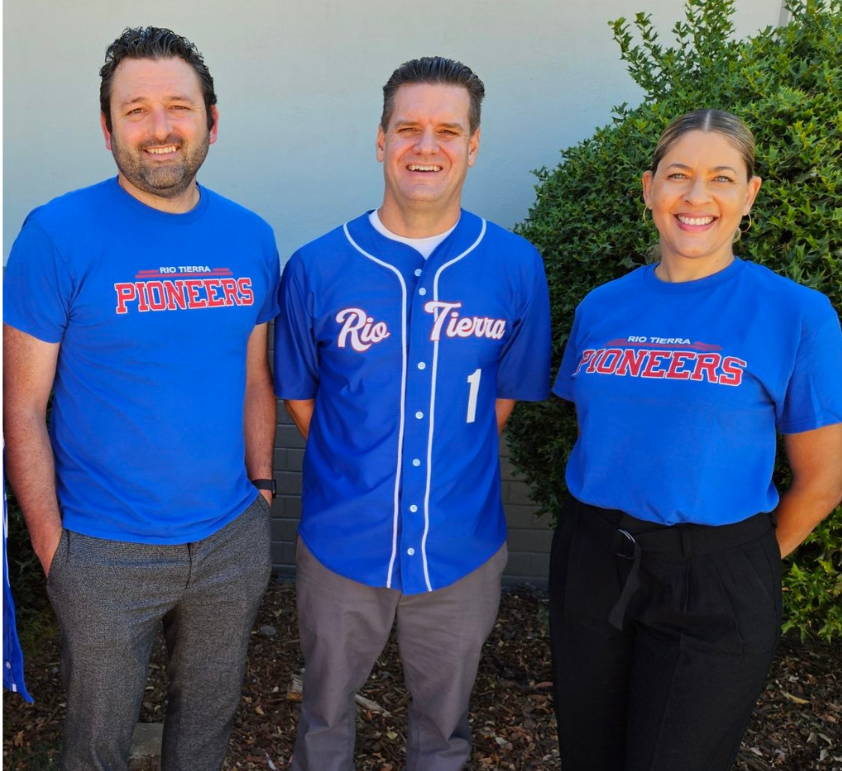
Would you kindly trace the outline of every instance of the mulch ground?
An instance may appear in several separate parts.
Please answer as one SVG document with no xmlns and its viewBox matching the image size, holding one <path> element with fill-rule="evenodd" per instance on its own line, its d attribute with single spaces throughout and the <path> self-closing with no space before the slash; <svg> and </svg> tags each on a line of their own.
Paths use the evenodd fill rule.
<svg viewBox="0 0 842 771">
<path fill-rule="evenodd" d="M 468 770 L 560 771 L 551 700 L 546 595 L 527 586 L 504 594 L 499 620 L 485 650 L 472 702 L 474 750 Z M 753 722 L 744 740 L 736 768 L 741 771 L 785 770 L 790 771 L 842 771 L 842 639 L 829 643 L 788 638 L 781 642 L 768 685 L 758 702 Z M 294 586 L 274 583 L 267 593 L 253 634 L 242 704 L 233 734 L 226 768 L 279 771 L 289 766 L 299 699 L 291 683 L 302 667 L 294 611 Z M 64 704 L 59 678 L 59 647 L 54 637 L 42 640 L 36 651 L 27 651 L 26 682 L 37 702 L 30 706 L 12 694 L 4 695 L 3 768 L 24 771 L 56 769 Z M 390 641 L 361 695 L 366 701 L 358 709 L 357 771 L 397 771 L 403 768 L 407 701 L 395 641 Z M 154 653 L 141 715 L 142 722 L 162 721 L 165 687 L 163 668 L 167 657 L 159 640 Z M 157 764 L 149 762 L 136 767 L 153 771 Z"/>
</svg>

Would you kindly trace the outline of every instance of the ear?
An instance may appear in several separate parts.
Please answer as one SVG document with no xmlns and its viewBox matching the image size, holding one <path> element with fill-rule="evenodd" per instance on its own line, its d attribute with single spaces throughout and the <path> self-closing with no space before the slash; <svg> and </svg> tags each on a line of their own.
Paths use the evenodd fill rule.
<svg viewBox="0 0 842 771">
<path fill-rule="evenodd" d="M 209 132 L 209 144 L 215 143 L 217 139 L 218 133 L 219 114 L 216 105 L 211 106 L 211 114 L 213 122 L 213 125 Z"/>
<path fill-rule="evenodd" d="M 106 122 L 106 117 L 104 113 L 101 113 L 100 119 L 101 127 L 103 134 L 105 142 L 105 146 L 107 150 L 112 151 L 111 132 L 108 130 Z"/>
<path fill-rule="evenodd" d="M 651 194 L 653 182 L 653 175 L 651 170 L 646 170 L 642 176 L 643 198 L 647 208 L 651 208 L 650 202 L 651 200 Z"/>
<path fill-rule="evenodd" d="M 469 139 L 468 154 L 468 166 L 472 167 L 474 164 L 478 153 L 480 140 L 480 128 L 479 127 Z"/>
<path fill-rule="evenodd" d="M 383 163 L 385 156 L 385 145 L 386 139 L 384 131 L 380 124 L 377 131 L 376 148 L 376 157 L 377 161 Z"/>
<path fill-rule="evenodd" d="M 746 199 L 746 203 L 744 207 L 743 214 L 744 216 L 750 213 L 753 204 L 762 183 L 761 177 L 753 176 L 748 182 Z"/>
</svg>

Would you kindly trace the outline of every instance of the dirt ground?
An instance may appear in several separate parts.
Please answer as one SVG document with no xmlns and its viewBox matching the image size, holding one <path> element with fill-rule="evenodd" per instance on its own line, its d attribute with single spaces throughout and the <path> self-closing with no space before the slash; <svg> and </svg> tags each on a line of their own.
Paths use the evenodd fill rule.
<svg viewBox="0 0 842 771">
<path fill-rule="evenodd" d="M 546 595 L 527 586 L 504 593 L 499 620 L 486 647 L 472 702 L 474 749 L 468 770 L 560 771 L 551 697 Z M 842 639 L 829 643 L 786 638 L 781 642 L 767 688 L 761 696 L 735 768 L 741 771 L 813 771 L 842 771 Z M 294 610 L 294 585 L 273 583 L 266 595 L 253 634 L 242 702 L 231 741 L 227 769 L 280 771 L 289 765 L 299 700 L 292 682 L 302 668 Z M 56 770 L 64 705 L 60 683 L 58 643 L 54 636 L 45 635 L 35 650 L 27 651 L 26 683 L 37 702 L 30 706 L 13 694 L 4 694 L 3 767 L 7 769 L 34 771 Z M 357 771 L 397 771 L 403 768 L 407 695 L 403 685 L 396 644 L 392 639 L 377 664 L 369 682 L 360 695 L 364 700 L 358 709 Z M 160 642 L 155 648 L 141 714 L 142 722 L 161 722 L 164 705 L 166 655 Z M 154 760 L 136 764 L 137 771 L 157 769 Z"/>
</svg>

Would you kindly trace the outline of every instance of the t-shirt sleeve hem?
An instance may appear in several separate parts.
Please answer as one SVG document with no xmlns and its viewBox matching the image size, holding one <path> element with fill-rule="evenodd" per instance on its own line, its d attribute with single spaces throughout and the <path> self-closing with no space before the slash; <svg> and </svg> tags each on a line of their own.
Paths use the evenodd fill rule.
<svg viewBox="0 0 842 771">
<path fill-rule="evenodd" d="M 801 433 L 831 425 L 842 423 L 842 412 L 827 412 L 820 415 L 797 421 L 789 421 L 785 424 L 779 425 L 778 430 L 784 435 Z"/>
<path fill-rule="evenodd" d="M 62 343 L 62 335 L 57 336 L 51 335 L 47 332 L 41 329 L 36 328 L 31 324 L 12 318 L 4 317 L 3 323 L 35 338 L 43 342 L 51 344 Z"/>
</svg>

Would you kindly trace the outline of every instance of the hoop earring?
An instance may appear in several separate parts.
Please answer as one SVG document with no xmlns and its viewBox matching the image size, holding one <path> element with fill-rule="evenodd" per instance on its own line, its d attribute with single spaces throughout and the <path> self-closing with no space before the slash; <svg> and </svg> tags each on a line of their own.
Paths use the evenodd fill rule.
<svg viewBox="0 0 842 771">
<path fill-rule="evenodd" d="M 647 213 L 651 211 L 648 206 L 644 205 L 644 208 L 642 218 L 643 223 L 647 223 L 652 218 L 647 218 Z"/>
<path fill-rule="evenodd" d="M 742 233 L 746 233 L 750 231 L 752 227 L 753 223 L 751 212 L 748 212 L 748 225 L 744 228 L 740 227 L 739 230 Z"/>
</svg>

